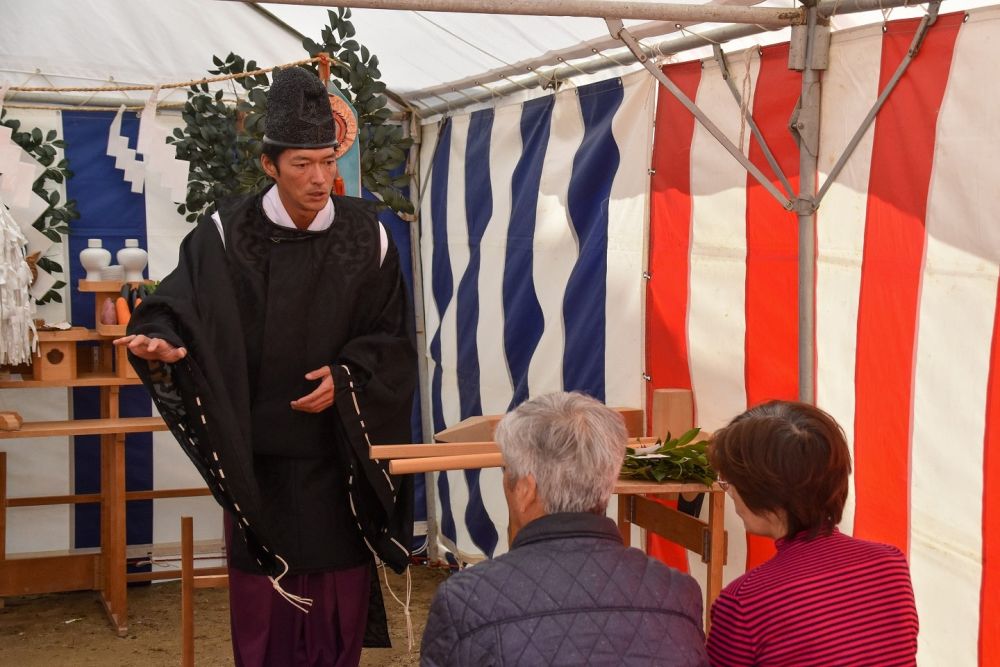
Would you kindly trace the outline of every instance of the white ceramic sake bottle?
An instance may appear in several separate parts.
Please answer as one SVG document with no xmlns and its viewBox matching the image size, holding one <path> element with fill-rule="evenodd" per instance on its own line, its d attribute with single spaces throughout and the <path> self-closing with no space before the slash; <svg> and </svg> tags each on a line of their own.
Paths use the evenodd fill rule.
<svg viewBox="0 0 1000 667">
<path fill-rule="evenodd" d="M 125 247 L 117 252 L 117 261 L 124 269 L 124 282 L 137 282 L 144 281 L 143 272 L 148 260 L 147 252 L 143 249 L 139 247 L 137 239 L 126 239 L 125 243 Z"/>
<path fill-rule="evenodd" d="M 101 270 L 111 264 L 111 253 L 102 247 L 102 241 L 99 239 L 88 239 L 88 247 L 80 252 L 80 262 L 86 273 L 85 280 L 90 281 L 101 281 Z"/>
</svg>

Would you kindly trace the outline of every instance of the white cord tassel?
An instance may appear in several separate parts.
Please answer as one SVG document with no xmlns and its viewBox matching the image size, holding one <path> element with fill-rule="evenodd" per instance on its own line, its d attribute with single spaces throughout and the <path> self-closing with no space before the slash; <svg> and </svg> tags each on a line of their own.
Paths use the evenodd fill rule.
<svg viewBox="0 0 1000 667">
<path fill-rule="evenodd" d="M 273 589 L 287 601 L 304 613 L 310 613 L 308 607 L 312 607 L 313 601 L 311 598 L 302 597 L 285 591 L 280 584 L 280 580 L 288 573 L 289 567 L 284 559 L 277 555 L 274 556 L 281 562 L 284 569 L 282 573 L 276 577 L 269 577 L 272 582 Z"/>
<path fill-rule="evenodd" d="M 35 304 L 29 292 L 32 281 L 31 271 L 25 258 L 24 249 L 27 242 L 18 225 L 8 211 L 4 201 L 0 200 L 0 364 L 16 365 L 30 363 L 37 344 L 37 335 L 34 323 Z"/>
<path fill-rule="evenodd" d="M 383 576 L 385 583 L 387 589 L 392 596 L 403 608 L 407 634 L 408 647 L 408 651 L 412 651 L 414 640 L 413 626 L 410 607 L 412 588 L 411 568 L 408 565 L 405 572 L 406 582 L 405 603 L 399 599 L 393 591 L 389 583 L 387 569 L 384 564 L 378 566 L 383 572 Z"/>
</svg>

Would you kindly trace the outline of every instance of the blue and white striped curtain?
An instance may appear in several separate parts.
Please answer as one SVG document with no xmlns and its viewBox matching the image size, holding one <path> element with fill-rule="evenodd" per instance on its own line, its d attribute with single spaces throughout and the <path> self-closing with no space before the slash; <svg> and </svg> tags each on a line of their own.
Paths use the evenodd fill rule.
<svg viewBox="0 0 1000 667">
<path fill-rule="evenodd" d="M 557 390 L 579 390 L 615 406 L 642 406 L 643 263 L 654 82 L 642 73 L 566 90 L 517 105 L 448 118 L 439 125 L 424 127 L 421 175 L 425 178 L 421 236 L 428 372 L 435 433 L 473 415 L 504 413 L 529 397 Z M 494 556 L 506 550 L 507 511 L 497 469 L 449 472 L 437 476 L 438 514 L 442 543 L 455 553 Z"/>
</svg>

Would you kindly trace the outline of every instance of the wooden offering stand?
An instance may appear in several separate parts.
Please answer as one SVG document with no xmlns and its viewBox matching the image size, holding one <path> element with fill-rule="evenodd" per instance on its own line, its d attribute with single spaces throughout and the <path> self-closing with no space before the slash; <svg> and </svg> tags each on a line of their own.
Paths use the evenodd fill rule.
<svg viewBox="0 0 1000 667">
<path fill-rule="evenodd" d="M 112 303 L 121 295 L 121 289 L 124 283 L 117 281 L 95 281 L 79 280 L 79 292 L 94 293 L 95 329 L 102 337 L 120 338 L 126 334 L 126 324 L 102 324 L 101 319 L 101 313 L 103 304 L 106 299 L 111 299 Z M 116 348 L 115 352 L 116 358 L 116 367 L 120 369 L 123 377 L 138 378 L 134 370 L 128 362 L 126 348 Z M 142 281 L 146 284 L 151 284 L 153 281 Z M 135 286 L 140 283 L 128 283 Z"/>
<path fill-rule="evenodd" d="M 112 339 L 124 335 L 125 325 L 97 325 L 96 329 L 73 328 L 65 331 L 39 332 L 39 353 L 31 367 L 18 368 L 19 375 L 0 376 L 0 388 L 24 389 L 87 386 L 100 388 L 100 417 L 93 419 L 23 422 L 18 430 L 0 430 L 0 441 L 53 436 L 100 435 L 101 448 L 101 481 L 99 493 L 8 498 L 6 491 L 6 454 L 0 451 L 0 605 L 3 597 L 81 590 L 97 590 L 111 624 L 118 635 L 124 636 L 128 633 L 126 585 L 130 582 L 176 577 L 176 573 L 126 573 L 126 501 L 210 495 L 208 488 L 125 491 L 125 434 L 167 430 L 160 416 L 122 418 L 119 412 L 120 386 L 140 384 L 124 351 L 113 348 Z M 75 549 L 65 553 L 21 554 L 8 558 L 5 551 L 6 508 L 96 503 L 101 507 L 100 549 Z M 80 291 L 94 293 L 97 317 L 103 298 L 119 296 L 121 283 L 108 281 L 94 282 L 80 281 Z"/>
<path fill-rule="evenodd" d="M 661 483 L 641 480 L 619 479 L 613 491 L 618 495 L 618 525 L 625 546 L 631 545 L 631 524 L 661 536 L 699 555 L 708 567 L 705 585 L 707 630 L 711 605 L 721 592 L 723 568 L 726 561 L 726 535 L 724 527 L 724 490 L 717 484 L 707 487 L 700 483 Z M 497 467 L 503 464 L 502 455 L 493 439 L 493 432 L 502 415 L 471 417 L 435 435 L 435 444 L 379 445 L 370 447 L 371 459 L 389 459 L 390 473 L 401 474 L 476 468 Z M 652 411 L 653 432 L 661 435 L 682 433 L 692 428 L 692 396 L 689 390 L 663 389 L 654 392 Z M 706 492 L 709 497 L 709 516 L 707 521 L 686 514 L 656 500 L 676 500 L 679 495 L 695 495 Z M 638 439 L 639 445 L 652 444 L 657 438 L 643 436 L 642 410 L 618 408 L 625 418 L 629 437 Z"/>
</svg>

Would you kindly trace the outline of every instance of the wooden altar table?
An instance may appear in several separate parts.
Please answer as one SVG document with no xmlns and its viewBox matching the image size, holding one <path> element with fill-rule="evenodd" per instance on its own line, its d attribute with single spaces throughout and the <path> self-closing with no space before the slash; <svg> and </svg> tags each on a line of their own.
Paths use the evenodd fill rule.
<svg viewBox="0 0 1000 667">
<path fill-rule="evenodd" d="M 698 555 L 708 567 L 704 584 L 706 625 L 708 630 L 710 607 L 720 592 L 727 548 L 724 521 L 725 493 L 717 483 L 709 487 L 699 483 L 662 483 L 619 478 L 613 491 L 618 495 L 618 525 L 625 546 L 631 545 L 631 526 L 635 525 L 681 546 Z M 471 417 L 437 434 L 433 444 L 376 445 L 370 448 L 370 458 L 390 461 L 390 473 L 404 474 L 476 468 L 500 467 L 504 460 L 492 437 L 501 415 Z M 691 393 L 687 390 L 656 390 L 654 394 L 652 409 L 653 433 L 664 436 L 669 432 L 678 435 L 690 429 L 692 417 Z M 676 500 L 679 495 L 689 496 L 706 492 L 709 506 L 707 521 L 691 516 L 656 500 Z M 657 438 L 641 437 L 644 430 L 641 409 L 617 408 L 624 417 L 631 444 L 650 444 Z"/>
</svg>

